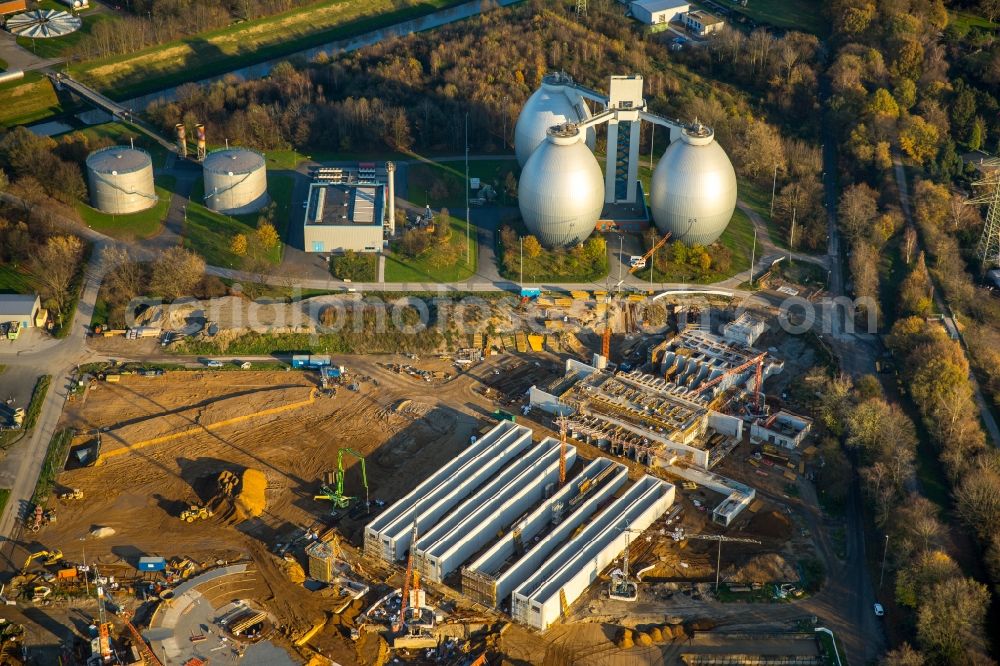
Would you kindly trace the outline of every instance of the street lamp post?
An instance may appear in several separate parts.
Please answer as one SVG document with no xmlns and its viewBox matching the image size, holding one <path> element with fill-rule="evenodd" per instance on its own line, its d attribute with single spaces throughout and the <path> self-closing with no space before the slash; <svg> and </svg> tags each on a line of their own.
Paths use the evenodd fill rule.
<svg viewBox="0 0 1000 666">
<path fill-rule="evenodd" d="M 750 287 L 752 290 L 753 284 L 754 273 L 755 265 L 755 253 L 757 238 L 757 229 L 754 225 L 754 238 L 752 246 L 752 251 L 750 269 Z"/>
<path fill-rule="evenodd" d="M 468 122 L 468 111 L 465 114 L 465 159 L 466 201 L 466 260 L 468 265 L 471 260 L 469 244 L 470 226 L 470 212 L 469 193 L 470 189 L 469 168 Z"/>
<path fill-rule="evenodd" d="M 776 178 L 778 167 L 775 163 L 773 175 L 772 192 L 772 196 L 770 210 L 770 216 L 773 220 L 773 212 L 774 204 L 776 189 Z"/>
<path fill-rule="evenodd" d="M 520 283 L 522 288 L 524 287 L 523 272 L 523 236 L 519 238 L 520 242 Z"/>
<path fill-rule="evenodd" d="M 889 535 L 886 533 L 885 538 L 884 551 L 881 566 L 880 577 L 879 590 L 881 590 L 884 579 L 884 574 L 887 554 L 887 550 L 889 541 Z"/>
<path fill-rule="evenodd" d="M 619 235 L 620 241 L 619 264 L 619 275 L 618 290 L 619 296 L 622 288 L 623 276 L 623 244 L 624 234 L 620 232 Z"/>
</svg>

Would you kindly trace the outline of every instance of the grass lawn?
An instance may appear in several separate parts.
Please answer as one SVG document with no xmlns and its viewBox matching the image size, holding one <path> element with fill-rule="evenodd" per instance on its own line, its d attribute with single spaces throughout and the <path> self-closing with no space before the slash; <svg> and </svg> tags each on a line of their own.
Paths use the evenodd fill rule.
<svg viewBox="0 0 1000 666">
<path fill-rule="evenodd" d="M 92 5 L 92 9 L 78 13 L 83 22 L 81 29 L 62 37 L 34 40 L 24 37 L 17 37 L 17 44 L 28 51 L 33 51 L 37 56 L 48 59 L 66 56 L 82 40 L 92 32 L 94 27 L 100 23 L 117 19 L 111 11 L 100 11 Z M 44 8 L 67 10 L 66 6 L 56 3 L 51 3 L 53 7 L 46 7 L 47 3 L 43 2 L 39 4 Z"/>
<path fill-rule="evenodd" d="M 819 0 L 749 0 L 746 8 L 727 2 L 720 3 L 736 12 L 741 12 L 759 23 L 764 22 L 777 26 L 812 33 L 822 37 L 828 35 L 830 27 L 822 12 L 826 3 Z"/>
<path fill-rule="evenodd" d="M 410 201 L 417 204 L 429 204 L 435 209 L 446 207 L 455 210 L 465 207 L 465 166 L 464 159 L 430 163 L 410 164 L 407 169 L 407 182 Z M 510 197 L 505 192 L 504 183 L 507 172 L 512 172 L 517 177 L 519 170 L 516 159 L 499 157 L 495 159 L 485 160 L 473 160 L 469 162 L 469 176 L 480 178 L 483 184 L 492 184 L 498 193 L 497 204 L 504 206 L 516 205 L 516 197 Z M 435 184 L 447 190 L 447 196 L 435 197 L 431 191 Z"/>
<path fill-rule="evenodd" d="M 390 0 L 323 0 L 316 3 L 271 16 L 239 23 L 132 53 L 92 61 L 73 68 L 73 73 L 83 81 L 119 99 L 223 73 L 236 68 L 279 57 L 335 40 L 363 33 L 404 20 L 425 15 L 455 3 L 451 0 L 428 0 L 400 9 Z"/>
<path fill-rule="evenodd" d="M 731 254 L 731 264 L 728 271 L 723 272 L 717 271 L 714 267 L 702 275 L 692 276 L 690 268 L 682 266 L 675 268 L 673 263 L 670 264 L 670 269 L 664 272 L 656 270 L 653 276 L 653 282 L 687 282 L 697 284 L 710 284 L 724 280 L 749 269 L 753 240 L 753 225 L 745 213 L 737 208 L 726 230 L 717 242 L 728 248 Z M 636 272 L 637 276 L 648 282 L 650 270 L 655 270 L 651 267 Z M 660 252 L 669 251 L 669 244 L 660 250 Z"/>
<path fill-rule="evenodd" d="M 466 280 L 475 274 L 477 268 L 478 250 L 475 229 L 470 230 L 468 251 L 471 262 L 467 264 L 464 249 L 466 233 L 466 225 L 464 220 L 451 216 L 449 219 L 452 231 L 450 242 L 457 260 L 441 263 L 437 252 L 432 248 L 413 259 L 397 252 L 391 252 L 386 255 L 385 282 L 454 282 Z"/>
<path fill-rule="evenodd" d="M 130 141 L 137 147 L 150 153 L 155 168 L 161 168 L 165 166 L 167 157 L 170 153 L 160 144 L 152 140 L 146 135 L 124 122 L 110 122 L 84 128 L 78 131 L 92 140 L 99 138 L 107 138 L 119 145 L 130 145 Z"/>
<path fill-rule="evenodd" d="M 18 294 L 31 293 L 33 290 L 33 285 L 31 277 L 18 268 L 7 264 L 0 264 L 0 293 L 13 293 Z"/>
<path fill-rule="evenodd" d="M 327 151 L 323 150 L 311 151 L 307 154 L 294 149 L 265 151 L 265 154 L 268 170 L 293 170 L 302 162 L 308 160 L 317 162 L 356 161 L 408 160 L 413 158 L 413 154 L 400 153 L 392 151 L 384 151 L 364 153 Z"/>
<path fill-rule="evenodd" d="M 32 503 L 39 503 L 48 499 L 57 477 L 61 470 L 71 442 L 73 433 L 72 429 L 64 429 L 55 433 L 50 442 L 43 464 L 39 478 L 32 496 Z"/>
<path fill-rule="evenodd" d="M 333 255 L 330 262 L 331 272 L 335 277 L 343 280 L 348 279 L 354 282 L 375 282 L 378 278 L 378 255 L 373 253 L 358 253 L 352 252 L 349 254 Z"/>
<path fill-rule="evenodd" d="M 964 27 L 964 31 L 967 32 L 973 28 L 979 28 L 985 30 L 993 30 L 1000 27 L 1000 23 L 989 21 L 984 17 L 971 12 L 959 10 L 948 10 L 949 24 L 953 24 L 960 27 Z"/>
<path fill-rule="evenodd" d="M 121 239 L 150 238 L 160 232 L 162 224 L 166 219 L 175 182 L 174 176 L 162 176 L 157 179 L 160 183 L 155 187 L 159 199 L 154 206 L 146 210 L 126 215 L 114 215 L 103 213 L 82 202 L 77 204 L 77 210 L 85 223 L 90 227 L 114 238 Z"/>
<path fill-rule="evenodd" d="M 7 127 L 29 123 L 63 112 L 50 80 L 38 71 L 25 72 L 24 78 L 17 81 L 0 84 L 0 99 L 4 100 L 0 107 L 0 125 Z"/>
<path fill-rule="evenodd" d="M 184 235 L 184 246 L 197 252 L 211 265 L 239 269 L 243 259 L 230 251 L 230 244 L 233 237 L 240 233 L 251 235 L 256 229 L 260 213 L 230 216 L 213 211 L 203 205 L 203 180 L 197 179 L 187 208 Z M 268 192 L 277 207 L 274 223 L 282 239 L 290 217 L 293 180 L 292 176 L 268 174 Z M 266 258 L 273 264 L 280 264 L 284 243 L 280 243 L 270 250 Z"/>
</svg>

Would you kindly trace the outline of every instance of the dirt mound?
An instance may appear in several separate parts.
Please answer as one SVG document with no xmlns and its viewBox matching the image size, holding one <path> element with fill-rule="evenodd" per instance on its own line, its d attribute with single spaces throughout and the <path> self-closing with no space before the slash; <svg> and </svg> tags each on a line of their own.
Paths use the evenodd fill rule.
<svg viewBox="0 0 1000 666">
<path fill-rule="evenodd" d="M 227 470 L 220 473 L 217 483 L 218 487 L 218 494 L 209 502 L 209 506 L 216 515 L 221 517 L 227 522 L 235 524 L 251 518 L 256 518 L 263 514 L 266 504 L 265 492 L 267 487 L 267 478 L 261 471 L 253 469 L 245 469 L 240 477 Z"/>
<path fill-rule="evenodd" d="M 759 513 L 752 518 L 748 525 L 747 532 L 751 533 L 757 536 L 775 538 L 783 540 L 790 537 L 792 530 L 792 526 L 787 516 L 777 511 L 771 511 Z"/>
<path fill-rule="evenodd" d="M 788 562 L 782 555 L 775 553 L 768 553 L 752 557 L 746 564 L 731 573 L 730 580 L 741 583 L 793 582 L 799 580 L 799 575 L 795 567 Z"/>
</svg>

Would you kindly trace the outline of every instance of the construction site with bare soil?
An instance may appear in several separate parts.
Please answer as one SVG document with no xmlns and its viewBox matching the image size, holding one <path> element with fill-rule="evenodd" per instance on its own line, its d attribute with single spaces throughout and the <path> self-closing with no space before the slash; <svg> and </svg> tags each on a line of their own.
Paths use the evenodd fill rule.
<svg viewBox="0 0 1000 666">
<path fill-rule="evenodd" d="M 629 306 L 605 314 L 596 295 L 587 309 L 590 335 L 471 335 L 466 348 L 437 355 L 354 356 L 292 355 L 287 365 L 214 360 L 187 367 L 113 362 L 82 368 L 59 426 L 67 445 L 48 497 L 41 497 L 9 559 L 19 569 L 6 594 L 57 620 L 51 632 L 66 664 L 118 658 L 121 663 L 382 664 L 397 661 L 449 664 L 552 663 L 700 663 L 698 655 L 761 655 L 735 634 L 762 603 L 776 608 L 763 647 L 804 665 L 829 658 L 794 603 L 821 589 L 823 567 L 815 539 L 817 523 L 798 496 L 810 463 L 809 420 L 762 396 L 765 380 L 791 391 L 783 350 L 795 341 L 768 331 L 768 353 L 753 345 L 769 329 L 764 316 L 712 310 L 701 327 L 686 324 L 692 312 L 680 307 L 660 308 L 656 335 L 640 334 L 643 310 Z M 617 365 L 609 362 L 611 336 L 597 326 L 613 315 L 627 333 L 614 337 Z M 77 627 L 71 636 L 57 633 L 60 624 Z"/>
</svg>

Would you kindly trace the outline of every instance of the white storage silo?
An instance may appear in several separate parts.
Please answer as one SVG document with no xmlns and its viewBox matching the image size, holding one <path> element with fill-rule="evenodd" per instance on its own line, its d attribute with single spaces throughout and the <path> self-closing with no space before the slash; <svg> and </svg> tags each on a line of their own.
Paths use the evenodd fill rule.
<svg viewBox="0 0 1000 666">
<path fill-rule="evenodd" d="M 87 173 L 92 207 L 109 214 L 128 214 L 145 210 L 156 204 L 158 198 L 155 192 L 152 162 L 150 155 L 144 150 L 123 146 L 112 146 L 92 152 L 86 159 Z"/>
<path fill-rule="evenodd" d="M 228 148 L 211 152 L 205 158 L 203 165 L 205 205 L 212 210 L 228 214 L 238 214 L 251 213 L 259 210 L 268 203 L 265 159 L 261 153 L 243 148 Z"/>
<path fill-rule="evenodd" d="M 653 217 L 657 227 L 662 233 L 671 232 L 674 239 L 689 244 L 711 245 L 723 234 L 733 216 L 737 199 L 737 180 L 733 166 L 725 152 L 714 139 L 714 132 L 710 129 L 699 125 L 682 130 L 680 138 L 671 143 L 659 161 L 652 176 L 650 201 Z"/>
<path fill-rule="evenodd" d="M 586 144 L 584 131 L 571 122 L 548 128 L 546 139 L 530 156 L 521 173 L 518 190 L 519 207 L 526 226 L 545 248 L 568 247 L 581 243 L 592 233 L 603 209 L 604 199 L 604 181 L 599 164 Z"/>
<path fill-rule="evenodd" d="M 553 73 L 545 76 L 541 87 L 532 94 L 524 105 L 516 123 L 514 135 L 515 153 L 520 166 L 524 166 L 535 149 L 545 142 L 548 128 L 565 122 L 582 122 L 591 118 L 591 113 L 579 91 L 573 87 L 573 79 L 562 73 Z M 586 144 L 592 151 L 596 144 L 596 130 L 591 127 L 586 130 Z"/>
</svg>

